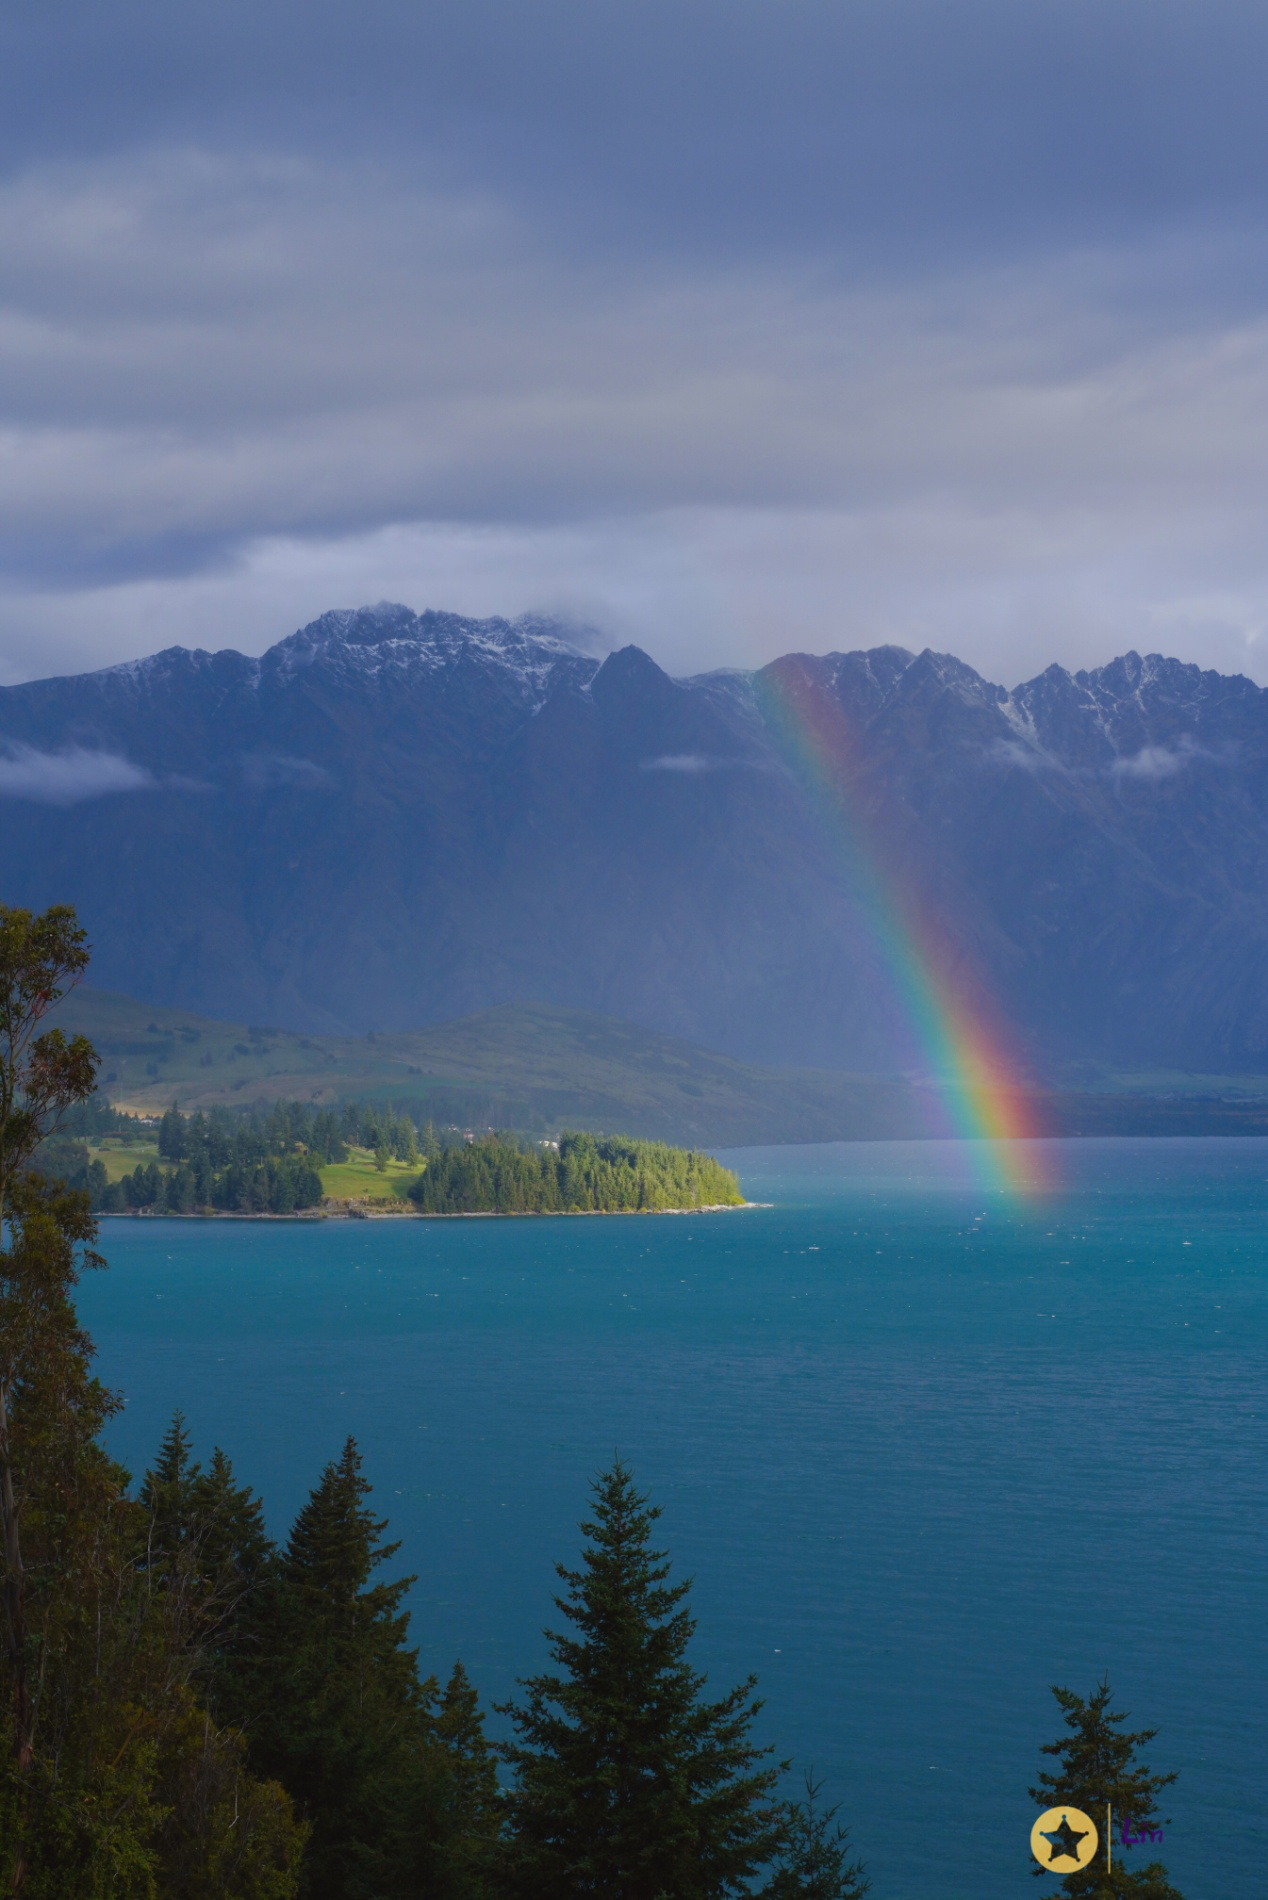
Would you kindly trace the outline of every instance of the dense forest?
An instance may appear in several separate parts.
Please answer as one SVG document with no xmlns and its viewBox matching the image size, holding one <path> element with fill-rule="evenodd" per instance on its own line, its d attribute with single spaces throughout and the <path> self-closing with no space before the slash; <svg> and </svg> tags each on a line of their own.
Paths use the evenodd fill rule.
<svg viewBox="0 0 1268 1900">
<path fill-rule="evenodd" d="M 541 1142 L 529 1148 L 495 1135 L 445 1150 L 428 1163 L 410 1195 L 424 1213 L 451 1214 L 486 1211 L 510 1213 L 629 1212 L 744 1205 L 736 1176 L 708 1155 L 647 1141 L 575 1133 L 562 1136 L 557 1146 Z"/>
<path fill-rule="evenodd" d="M 203 1211 L 287 1215 L 319 1206 L 324 1194 L 320 1175 L 305 1157 L 269 1157 L 250 1163 L 232 1163 L 218 1171 L 202 1156 L 164 1170 L 154 1162 L 138 1167 L 115 1183 L 108 1182 L 101 1161 L 92 1162 L 87 1170 L 92 1210 L 105 1213 L 148 1211 L 165 1215 L 185 1215 Z"/>
</svg>

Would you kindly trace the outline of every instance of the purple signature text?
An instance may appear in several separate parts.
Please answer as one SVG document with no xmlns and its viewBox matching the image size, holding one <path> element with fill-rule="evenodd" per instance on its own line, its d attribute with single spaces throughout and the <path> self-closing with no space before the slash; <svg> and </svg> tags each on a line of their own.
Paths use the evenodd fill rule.
<svg viewBox="0 0 1268 1900">
<path fill-rule="evenodd" d="M 1128 1847 L 1148 1843 L 1162 1844 L 1164 1838 L 1162 1829 L 1139 1826 L 1128 1817 L 1123 1817 L 1119 1822 L 1121 1846 Z"/>
</svg>

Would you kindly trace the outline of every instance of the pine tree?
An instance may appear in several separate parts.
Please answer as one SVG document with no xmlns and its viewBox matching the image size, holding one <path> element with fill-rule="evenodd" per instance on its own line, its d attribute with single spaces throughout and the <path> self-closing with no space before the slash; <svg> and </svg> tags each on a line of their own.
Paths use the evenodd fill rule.
<svg viewBox="0 0 1268 1900">
<path fill-rule="evenodd" d="M 1087 1700 L 1054 1684 L 1053 1691 L 1069 1734 L 1054 1743 L 1043 1745 L 1042 1753 L 1057 1760 L 1056 1772 L 1041 1772 L 1029 1795 L 1044 1809 L 1067 1803 L 1087 1814 L 1104 1837 L 1108 1807 L 1112 1812 L 1115 1828 L 1129 1818 L 1136 1831 L 1156 1832 L 1169 1823 L 1159 1818 L 1157 1795 L 1176 1780 L 1176 1774 L 1153 1774 L 1136 1754 L 1158 1735 L 1156 1727 L 1130 1733 L 1124 1728 L 1128 1714 L 1110 1710 L 1113 1692 L 1104 1678 Z M 1103 1844 L 1091 1866 L 1063 1877 L 1062 1891 L 1076 1900 L 1182 1900 L 1158 1861 L 1133 1869 L 1122 1861 L 1123 1846 L 1115 1842 L 1110 1869 Z"/>
<path fill-rule="evenodd" d="M 146 1514 L 126 1493 L 126 1474 L 105 1454 L 99 1434 L 120 1403 L 92 1374 L 92 1344 L 79 1324 L 72 1296 L 81 1271 L 102 1266 L 86 1196 L 41 1179 L 28 1168 L 34 1146 L 67 1105 L 90 1094 L 95 1058 L 89 1044 L 35 1033 L 40 1015 L 83 967 L 82 936 L 70 912 L 55 910 L 40 918 L 0 908 L 0 1305 L 0 1721 L 0 1891 L 29 1900 L 152 1900 L 157 1893 L 221 1900 L 290 1900 L 302 1841 L 285 1794 L 243 1772 L 236 1742 L 208 1721 L 192 1693 L 190 1660 L 144 1562 Z"/>
<path fill-rule="evenodd" d="M 780 1772 L 750 1737 L 758 1709 L 752 1677 L 715 1702 L 704 1699 L 705 1678 L 686 1659 L 695 1623 L 685 1606 L 689 1583 L 671 1585 L 665 1553 L 650 1548 L 650 1530 L 658 1516 L 620 1459 L 594 1482 L 594 1519 L 580 1526 L 587 1541 L 580 1570 L 557 1569 L 567 1593 L 555 1599 L 571 1633 L 547 1633 L 558 1672 L 523 1681 L 525 1701 L 505 1706 L 518 1738 L 501 1749 L 517 1778 L 509 1800 L 511 1831 L 508 1868 L 511 1891 L 524 1900 L 564 1900 L 601 1894 L 605 1900 L 707 1900 L 748 1893 L 752 1877 L 770 1861 L 784 1839 L 783 1816 L 772 1792 Z"/>
<path fill-rule="evenodd" d="M 191 1459 L 191 1442 L 184 1415 L 178 1408 L 174 1413 L 154 1465 L 142 1481 L 140 1501 L 150 1518 L 148 1561 L 158 1565 L 167 1565 L 175 1562 L 181 1549 L 193 1535 L 191 1503 L 194 1487 L 200 1475 L 200 1467 Z"/>
<path fill-rule="evenodd" d="M 445 1752 L 449 1784 L 449 1814 L 441 1857 L 445 1870 L 445 1888 L 466 1900 L 477 1900 L 495 1890 L 501 1840 L 502 1806 L 495 1755 L 487 1739 L 475 1689 L 460 1662 L 455 1664 L 440 1701 L 436 1724 L 436 1736 Z"/>
<path fill-rule="evenodd" d="M 290 1791 L 313 1826 L 302 1891 L 313 1900 L 458 1900 L 469 1891 L 454 1881 L 461 1830 L 449 1753 L 437 1733 L 435 1679 L 419 1680 L 416 1652 L 407 1647 L 408 1615 L 401 1603 L 414 1578 L 375 1582 L 375 1573 L 400 1547 L 382 1541 L 387 1525 L 373 1514 L 356 1444 L 349 1438 L 339 1459 L 329 1465 L 297 1518 L 280 1563 L 263 1629 L 268 1653 L 261 1665 L 247 1722 L 256 1762 Z M 463 1723 L 463 1741 L 470 1765 L 472 1753 L 469 1724 Z"/>
<path fill-rule="evenodd" d="M 185 1120 L 173 1103 L 160 1120 L 157 1146 L 160 1157 L 177 1163 L 185 1157 L 187 1153 Z"/>
<path fill-rule="evenodd" d="M 395 1159 L 410 1165 L 416 1164 L 418 1158 L 417 1131 L 413 1122 L 408 1115 L 402 1114 L 393 1120 L 390 1131 L 391 1147 Z"/>
<path fill-rule="evenodd" d="M 781 1865 L 771 1882 L 762 1890 L 762 1900 L 861 1900 L 870 1888 L 861 1861 L 848 1861 L 849 1831 L 837 1822 L 838 1806 L 824 1808 L 818 1803 L 822 1784 L 815 1781 L 812 1770 L 805 1775 L 805 1799 L 788 1804 L 785 1810 L 786 1834 Z"/>
<path fill-rule="evenodd" d="M 198 1529 L 200 1566 L 209 1583 L 218 1615 L 216 1628 L 221 1629 L 238 1613 L 243 1602 L 264 1590 L 273 1570 L 276 1554 L 265 1528 L 262 1500 L 248 1488 L 236 1483 L 231 1462 L 220 1448 L 214 1449 L 206 1474 L 196 1474 L 191 1489 L 191 1511 Z"/>
<path fill-rule="evenodd" d="M 259 1621 L 277 1553 L 265 1530 L 261 1500 L 247 1488 L 236 1485 L 230 1460 L 216 1447 L 206 1472 L 194 1461 L 183 1414 L 176 1411 L 157 1460 L 143 1481 L 139 1500 L 148 1517 L 145 1547 L 146 1568 L 166 1592 L 168 1610 L 192 1659 L 193 1673 L 215 1718 L 241 1726 L 250 1697 L 250 1683 L 259 1664 L 261 1645 Z"/>
<path fill-rule="evenodd" d="M 93 1229 L 81 1197 L 26 1176 L 10 1185 L 8 1248 L 0 1260 L 0 1360 L 17 1350 L 21 1366 L 11 1388 L 7 1438 L 22 1532 L 21 1652 L 39 1665 L 26 1673 L 30 1750 L 25 1761 L 12 1750 L 0 1762 L 0 1888 L 29 1900 L 63 1900 L 69 1894 L 124 1900 L 151 1900 L 155 1893 L 280 1900 L 294 1893 L 302 1837 L 283 1792 L 245 1772 L 238 1742 L 218 1729 L 197 1704 L 197 1652 L 187 1641 L 182 1596 L 152 1553 L 148 1514 L 125 1494 L 126 1476 L 102 1450 L 98 1434 L 119 1403 L 91 1374 L 91 1346 L 79 1326 L 70 1295 Z M 169 1501 L 189 1467 L 180 1427 L 170 1436 Z M 0 1695 L 12 1710 L 24 1685 L 8 1654 L 0 1662 Z M 178 1575 L 184 1575 L 184 1541 L 177 1535 Z"/>
</svg>

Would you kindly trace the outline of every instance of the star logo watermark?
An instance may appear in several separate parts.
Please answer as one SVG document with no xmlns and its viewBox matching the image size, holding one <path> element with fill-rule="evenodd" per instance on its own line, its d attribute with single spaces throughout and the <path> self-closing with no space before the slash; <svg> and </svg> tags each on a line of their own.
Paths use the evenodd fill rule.
<svg viewBox="0 0 1268 1900">
<path fill-rule="evenodd" d="M 1077 1871 L 1089 1865 L 1097 1851 L 1099 1836 L 1095 1824 L 1086 1814 L 1074 1807 L 1064 1806 L 1044 1811 L 1033 1824 L 1030 1838 L 1032 1853 L 1041 1866 L 1047 1870 L 1062 1875 Z"/>
</svg>

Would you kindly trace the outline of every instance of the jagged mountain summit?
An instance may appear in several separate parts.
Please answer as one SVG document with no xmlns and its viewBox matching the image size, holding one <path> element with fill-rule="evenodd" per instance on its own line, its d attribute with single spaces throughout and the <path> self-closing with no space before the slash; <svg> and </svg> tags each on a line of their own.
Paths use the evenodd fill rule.
<svg viewBox="0 0 1268 1900">
<path fill-rule="evenodd" d="M 592 629 L 570 629 L 542 616 L 524 615 L 512 623 L 500 618 L 476 620 L 434 610 L 418 615 L 398 604 L 384 602 L 369 608 L 330 611 L 272 648 L 256 663 L 261 681 L 292 679 L 299 670 L 315 665 L 327 672 L 341 667 L 351 679 L 362 680 L 384 671 L 389 682 L 403 684 L 424 674 L 472 665 L 487 668 L 535 710 L 561 670 L 584 683 L 597 664 L 578 651 L 577 640 L 594 641 Z"/>
<path fill-rule="evenodd" d="M 170 649 L 138 663 L 0 690 L 0 896 L 9 903 L 75 902 L 95 942 L 94 980 L 154 1002 L 311 1032 L 412 1028 L 511 1001 L 595 1009 L 756 1061 L 912 1071 L 922 1059 L 894 970 L 894 914 L 935 943 L 946 981 L 991 1004 L 1037 1069 L 1079 1061 L 1226 1070 L 1261 1067 L 1268 1057 L 1268 694 L 1247 680 L 1131 653 L 1092 673 L 1047 672 L 1009 692 L 949 656 L 893 649 L 784 658 L 763 669 L 673 680 L 634 646 L 596 657 L 593 636 L 542 618 L 480 621 L 388 605 L 326 614 L 259 657 Z M 902 894 L 898 912 L 878 918 L 885 891 Z"/>
</svg>

